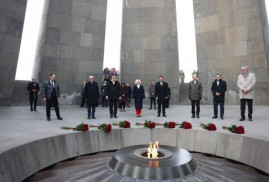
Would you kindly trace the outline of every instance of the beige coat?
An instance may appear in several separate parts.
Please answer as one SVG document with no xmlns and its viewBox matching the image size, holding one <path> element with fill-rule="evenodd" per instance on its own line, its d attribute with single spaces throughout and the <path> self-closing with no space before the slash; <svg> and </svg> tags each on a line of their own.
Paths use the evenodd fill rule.
<svg viewBox="0 0 269 182">
<path fill-rule="evenodd" d="M 240 99 L 253 99 L 254 97 L 254 87 L 256 83 L 256 78 L 254 73 L 248 73 L 248 75 L 245 79 L 244 77 L 241 73 L 238 77 L 238 79 L 237 83 L 239 90 L 239 95 Z M 243 93 L 242 90 L 244 89 L 248 89 L 249 91 L 247 93 Z"/>
<path fill-rule="evenodd" d="M 196 86 L 194 83 L 194 81 L 189 82 L 188 87 L 188 96 L 190 100 L 201 100 L 203 91 L 202 83 L 201 82 L 197 80 L 196 82 Z"/>
</svg>

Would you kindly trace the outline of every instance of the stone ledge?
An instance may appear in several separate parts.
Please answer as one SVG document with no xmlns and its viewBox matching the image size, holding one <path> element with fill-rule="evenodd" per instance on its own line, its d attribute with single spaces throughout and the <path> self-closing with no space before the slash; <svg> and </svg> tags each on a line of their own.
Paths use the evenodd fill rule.
<svg viewBox="0 0 269 182">
<path fill-rule="evenodd" d="M 269 142 L 241 135 L 227 133 L 213 132 L 191 129 L 193 130 L 176 129 L 156 128 L 151 130 L 147 128 L 132 128 L 130 129 L 114 129 L 109 133 L 105 133 L 100 130 L 91 130 L 87 132 L 67 132 L 66 134 L 54 133 L 50 133 L 50 138 L 44 134 L 27 142 L 23 141 L 31 138 L 20 138 L 22 144 L 17 141 L 17 147 L 4 151 L 0 155 L 0 168 L 1 174 L 0 178 L 4 181 L 21 181 L 38 171 L 48 166 L 66 159 L 86 154 L 102 151 L 114 150 L 131 145 L 146 144 L 150 141 L 160 140 L 160 144 L 180 147 L 190 151 L 206 153 L 223 157 L 238 161 L 254 167 L 269 174 L 269 161 L 268 157 L 269 146 Z"/>
</svg>

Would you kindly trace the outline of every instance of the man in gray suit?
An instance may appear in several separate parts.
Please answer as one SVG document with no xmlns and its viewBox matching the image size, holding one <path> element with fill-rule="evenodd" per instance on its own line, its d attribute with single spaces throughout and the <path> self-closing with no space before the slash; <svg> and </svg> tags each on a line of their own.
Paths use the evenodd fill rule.
<svg viewBox="0 0 269 182">
<path fill-rule="evenodd" d="M 256 83 L 256 78 L 254 73 L 249 73 L 248 67 L 247 66 L 243 66 L 241 69 L 241 73 L 242 72 L 238 77 L 237 86 L 238 84 L 239 91 L 240 103 L 241 117 L 239 121 L 244 121 L 245 119 L 245 114 L 246 102 L 248 106 L 248 115 L 249 121 L 253 121 L 252 117 L 253 109 L 254 88 L 254 87 Z"/>
<path fill-rule="evenodd" d="M 194 73 L 192 77 L 193 79 L 190 83 L 189 81 L 188 90 L 188 96 L 191 101 L 192 111 L 191 109 L 192 117 L 190 118 L 195 118 L 195 105 L 196 107 L 196 117 L 199 118 L 200 116 L 200 101 L 202 97 L 203 87 L 202 88 L 202 84 L 199 80 L 198 82 L 198 77 L 196 73 Z"/>
<path fill-rule="evenodd" d="M 50 116 L 50 111 L 52 106 L 52 104 L 55 109 L 56 115 L 58 120 L 62 120 L 63 119 L 60 115 L 60 113 L 58 105 L 58 100 L 60 97 L 60 90 L 59 83 L 55 81 L 55 74 L 50 74 L 50 78 L 49 80 L 44 82 L 42 86 L 42 97 L 45 102 L 46 100 L 46 109 L 47 121 L 51 121 Z"/>
</svg>

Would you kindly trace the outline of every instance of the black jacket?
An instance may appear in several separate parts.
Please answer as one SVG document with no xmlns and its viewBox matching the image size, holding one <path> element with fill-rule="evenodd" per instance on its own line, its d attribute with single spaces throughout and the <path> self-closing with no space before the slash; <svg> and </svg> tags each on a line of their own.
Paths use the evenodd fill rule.
<svg viewBox="0 0 269 182">
<path fill-rule="evenodd" d="M 38 93 L 40 89 L 39 84 L 35 82 L 29 82 L 27 88 L 27 89 L 29 92 L 29 100 L 33 100 L 35 97 L 37 100 Z M 36 90 L 36 92 L 31 91 L 33 90 Z"/>
<path fill-rule="evenodd" d="M 50 80 L 46 81 L 45 81 L 42 86 L 42 98 L 51 99 L 51 94 L 53 90 L 53 86 L 50 81 Z M 54 81 L 54 87 L 56 92 L 56 96 L 59 97 L 60 97 L 60 87 L 58 82 Z"/>
<path fill-rule="evenodd" d="M 211 89 L 214 97 L 214 101 L 224 101 L 225 99 L 225 93 L 227 89 L 227 85 L 225 81 L 221 79 L 220 80 L 219 85 L 217 85 L 217 80 L 215 80 L 212 84 L 212 85 Z M 216 92 L 220 93 L 220 96 L 216 96 Z"/>
<path fill-rule="evenodd" d="M 158 98 L 157 102 L 160 103 L 165 103 L 168 97 L 168 83 L 164 82 L 163 81 L 163 85 L 161 87 L 160 82 L 157 82 L 155 86 L 155 94 L 157 98 L 158 96 Z"/>
<path fill-rule="evenodd" d="M 113 83 L 111 81 L 107 83 L 106 91 L 105 93 L 107 97 L 108 95 L 108 100 L 118 100 L 120 96 L 120 84 L 117 80 L 113 86 Z"/>
<path fill-rule="evenodd" d="M 87 99 L 87 104 L 95 105 L 98 104 L 99 94 L 99 90 L 98 83 L 94 81 L 93 83 L 89 82 L 87 82 L 84 88 L 85 99 Z"/>
</svg>

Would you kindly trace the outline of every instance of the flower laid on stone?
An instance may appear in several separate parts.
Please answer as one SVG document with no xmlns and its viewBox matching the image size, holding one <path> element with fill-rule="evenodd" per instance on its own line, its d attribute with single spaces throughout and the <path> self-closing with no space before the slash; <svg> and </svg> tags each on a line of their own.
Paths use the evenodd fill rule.
<svg viewBox="0 0 269 182">
<path fill-rule="evenodd" d="M 179 125 L 173 121 L 169 121 L 171 122 L 166 122 L 162 125 L 166 128 L 175 128 L 176 125 Z"/>
<path fill-rule="evenodd" d="M 215 124 L 211 123 L 205 124 L 201 123 L 200 126 L 204 129 L 208 130 L 209 131 L 215 131 L 217 129 Z"/>
<path fill-rule="evenodd" d="M 190 129 L 192 128 L 192 124 L 190 122 L 184 121 L 180 124 L 178 125 L 180 125 L 179 128 Z"/>
<path fill-rule="evenodd" d="M 122 120 L 124 121 L 119 121 L 119 123 L 113 123 L 114 126 L 118 126 L 122 128 L 130 128 L 131 124 L 128 120 Z"/>
<path fill-rule="evenodd" d="M 244 134 L 245 132 L 244 127 L 240 125 L 241 126 L 232 125 L 229 127 L 223 126 L 223 129 L 226 129 L 232 132 L 233 133 L 240 134 Z"/>
<path fill-rule="evenodd" d="M 155 128 L 156 125 L 155 122 L 153 122 L 149 120 L 150 121 L 146 120 L 145 121 L 144 123 L 136 123 L 136 125 L 143 125 L 148 128 L 153 129 L 151 128 Z"/>
<path fill-rule="evenodd" d="M 85 132 L 89 130 L 89 128 L 88 124 L 81 123 L 81 124 L 76 126 L 75 128 L 73 127 L 61 127 L 61 129 L 71 129 L 75 131 L 81 131 Z"/>
<path fill-rule="evenodd" d="M 110 132 L 112 129 L 112 128 L 111 124 L 108 124 L 104 123 L 100 125 L 89 125 L 89 127 L 97 127 L 97 128 L 102 130 L 106 132 Z"/>
</svg>

